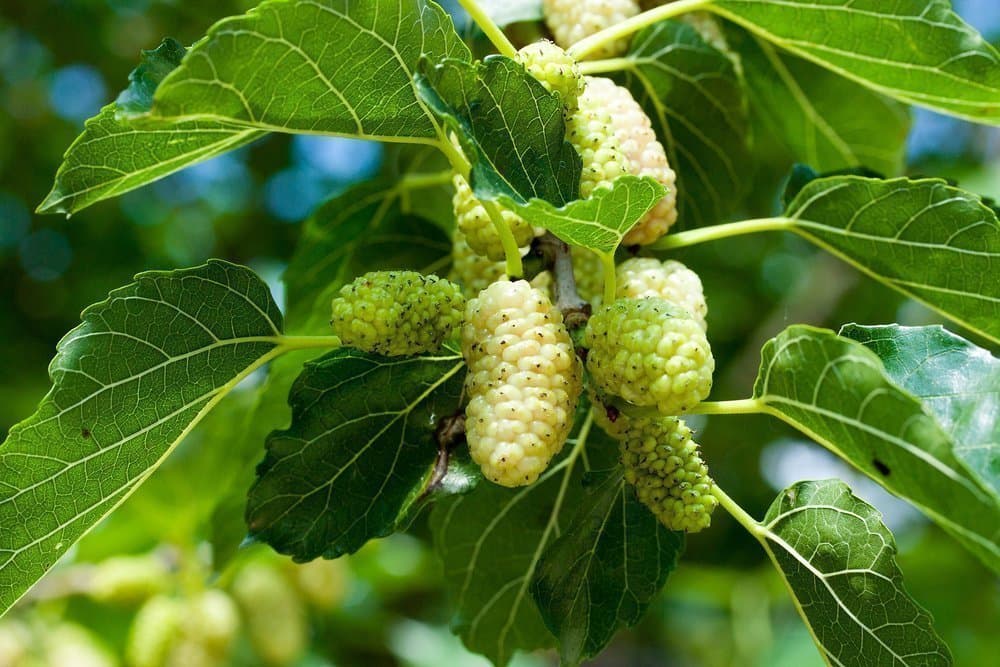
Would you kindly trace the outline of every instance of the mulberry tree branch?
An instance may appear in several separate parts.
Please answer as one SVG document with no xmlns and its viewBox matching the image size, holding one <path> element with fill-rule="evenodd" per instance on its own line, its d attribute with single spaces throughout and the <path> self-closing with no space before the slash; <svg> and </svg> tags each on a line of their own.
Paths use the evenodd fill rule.
<svg viewBox="0 0 1000 667">
<path fill-rule="evenodd" d="M 534 250 L 541 255 L 547 268 L 552 271 L 554 279 L 555 306 L 561 311 L 567 328 L 572 331 L 585 325 L 591 313 L 591 305 L 581 298 L 577 290 L 572 261 L 571 247 L 549 232 L 535 240 Z"/>
</svg>

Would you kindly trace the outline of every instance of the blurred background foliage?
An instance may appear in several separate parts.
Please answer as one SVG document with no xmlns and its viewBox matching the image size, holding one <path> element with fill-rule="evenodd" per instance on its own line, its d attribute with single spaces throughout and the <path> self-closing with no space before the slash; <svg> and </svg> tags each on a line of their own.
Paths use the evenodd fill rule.
<svg viewBox="0 0 1000 667">
<path fill-rule="evenodd" d="M 88 119 L 119 92 L 143 48 L 154 48 L 166 34 L 191 44 L 215 19 L 250 8 L 251 0 L 0 0 L 0 399 L 0 435 L 29 414 L 48 387 L 46 368 L 57 340 L 77 323 L 80 311 L 142 270 L 184 267 L 218 256 L 253 267 L 271 284 L 281 305 L 280 275 L 299 235 L 300 223 L 320 201 L 379 170 L 383 150 L 375 144 L 335 138 L 274 136 L 83 212 L 71 220 L 33 215 L 33 208 L 45 197 L 64 152 Z M 449 634 L 439 571 L 420 518 L 409 535 L 395 535 L 340 561 L 297 566 L 258 547 L 245 548 L 220 574 L 206 545 L 220 475 L 226 472 L 232 428 L 249 414 L 254 398 L 252 382 L 223 405 L 127 505 L 92 534 L 0 626 L 0 666 L 215 665 L 484 665 Z M 1000 582 L 915 511 L 774 420 L 761 417 L 723 417 L 695 423 L 717 480 L 752 512 L 761 515 L 778 490 L 799 479 L 839 476 L 883 512 L 901 548 L 900 561 L 910 592 L 932 612 L 959 665 L 993 665 L 1000 650 Z M 821 665 L 811 639 L 758 546 L 720 512 L 714 529 L 690 539 L 687 556 L 643 624 L 621 635 L 596 665 L 789 666 Z M 713 347 L 720 365 L 714 399 L 743 398 L 750 392 L 762 342 L 793 322 L 837 328 L 845 322 L 927 324 L 937 317 L 790 235 L 760 235 L 693 248 L 678 255 L 703 277 L 712 313 Z M 907 173 L 950 177 L 969 190 L 1000 198 L 1000 132 L 915 109 L 907 151 Z M 990 39 L 1000 40 L 1000 7 L 995 0 L 955 0 L 955 8 Z M 159 649 L 148 628 L 169 629 L 170 647 Z M 545 654 L 520 658 L 521 666 L 550 664 L 554 658 Z M 515 35 L 531 40 L 533 29 L 515 26 Z"/>
</svg>

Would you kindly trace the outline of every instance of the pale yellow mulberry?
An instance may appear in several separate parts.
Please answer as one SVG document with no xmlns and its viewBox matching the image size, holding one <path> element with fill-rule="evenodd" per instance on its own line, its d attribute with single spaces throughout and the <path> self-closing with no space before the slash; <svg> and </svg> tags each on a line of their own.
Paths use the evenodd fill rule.
<svg viewBox="0 0 1000 667">
<path fill-rule="evenodd" d="M 706 317 L 708 310 L 701 280 L 697 274 L 678 261 L 670 260 L 662 262 L 653 258 L 631 258 L 619 264 L 616 271 L 617 298 L 637 298 L 656 297 L 664 300 L 688 312 L 701 326 L 703 330 L 707 329 Z"/>
<path fill-rule="evenodd" d="M 469 368 L 466 385 L 469 402 L 466 412 L 466 436 L 473 460 L 481 466 L 485 477 L 500 485 L 514 487 L 533 483 L 564 445 L 572 427 L 574 411 L 582 389 L 582 368 L 561 315 L 545 294 L 522 281 L 501 281 L 491 285 L 468 303 L 462 334 L 462 350 Z"/>
<path fill-rule="evenodd" d="M 609 188 L 618 177 L 631 173 L 631 165 L 615 132 L 615 125 L 611 110 L 607 106 L 607 99 L 599 77 L 586 77 L 586 86 L 578 101 L 578 109 L 567 121 L 567 138 L 581 157 L 582 165 L 580 196 L 587 199 L 598 188 Z"/>
<path fill-rule="evenodd" d="M 566 111 L 570 113 L 576 110 L 578 99 L 585 85 L 583 76 L 576 61 L 559 46 L 547 40 L 541 40 L 521 48 L 518 52 L 518 59 L 528 72 L 549 91 L 558 94 Z"/>
<path fill-rule="evenodd" d="M 651 177 L 667 189 L 667 193 L 623 238 L 623 245 L 648 245 L 662 237 L 676 221 L 678 216 L 677 203 L 676 174 L 669 165 L 664 147 L 658 140 L 649 118 L 627 88 L 617 85 L 609 79 L 598 77 L 588 77 L 586 94 L 589 102 L 604 109 L 610 118 L 612 131 L 628 163 L 628 174 Z"/>
<path fill-rule="evenodd" d="M 544 0 L 543 7 L 546 22 L 557 43 L 564 48 L 568 48 L 577 42 L 604 29 L 622 22 L 638 14 L 640 10 L 637 0 Z M 619 39 L 589 54 L 589 58 L 608 58 L 622 55 L 628 49 L 629 39 Z"/>
</svg>

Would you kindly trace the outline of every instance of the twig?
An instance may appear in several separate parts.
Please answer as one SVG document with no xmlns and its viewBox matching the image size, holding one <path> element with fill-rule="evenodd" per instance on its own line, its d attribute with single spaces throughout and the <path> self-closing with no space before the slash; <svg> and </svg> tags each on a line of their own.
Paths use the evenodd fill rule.
<svg viewBox="0 0 1000 667">
<path fill-rule="evenodd" d="M 466 420 L 464 412 L 460 411 L 456 414 L 445 417 L 440 420 L 435 431 L 435 439 L 438 445 L 438 456 L 430 479 L 417 501 L 418 504 L 428 499 L 440 485 L 447 475 L 451 453 L 465 438 L 465 432 Z"/>
<path fill-rule="evenodd" d="M 583 327 L 591 315 L 591 305 L 579 296 L 573 271 L 572 257 L 570 247 L 548 231 L 545 235 L 536 239 L 533 249 L 541 255 L 554 275 L 554 287 L 555 305 L 562 312 L 565 324 L 570 331 Z"/>
</svg>

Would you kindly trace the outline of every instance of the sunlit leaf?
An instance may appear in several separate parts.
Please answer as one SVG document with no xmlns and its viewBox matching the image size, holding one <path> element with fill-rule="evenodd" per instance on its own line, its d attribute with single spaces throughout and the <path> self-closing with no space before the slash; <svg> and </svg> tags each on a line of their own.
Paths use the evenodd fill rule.
<svg viewBox="0 0 1000 667">
<path fill-rule="evenodd" d="M 1000 53 L 954 12 L 948 0 L 725 0 L 712 0 L 705 7 L 789 51 L 895 98 L 980 122 L 1000 123 Z"/>
<path fill-rule="evenodd" d="M 812 482 L 800 482 L 782 492 L 768 510 L 758 536 L 789 586 L 799 609 L 827 663 L 844 667 L 945 667 L 953 664 L 950 651 L 933 630 L 931 616 L 911 598 L 904 588 L 902 574 L 895 561 L 897 550 L 893 536 L 882 522 L 877 510 L 853 495 L 848 487 L 838 479 Z"/>
<path fill-rule="evenodd" d="M 281 352 L 282 319 L 265 283 L 247 269 L 215 260 L 197 269 L 140 274 L 134 283 L 111 293 L 108 299 L 85 310 L 82 324 L 63 339 L 49 370 L 54 386 L 32 417 L 12 428 L 0 451 L 0 611 L 5 611 L 87 531 L 126 499 L 206 413 L 244 377 Z"/>
<path fill-rule="evenodd" d="M 791 327 L 765 345 L 754 395 L 768 412 L 793 425 L 897 495 L 913 503 L 996 571 L 1000 571 L 1000 502 L 966 467 L 954 452 L 954 444 L 946 431 L 914 396 L 893 383 L 878 356 L 861 344 L 828 331 L 800 325 Z"/>
</svg>

